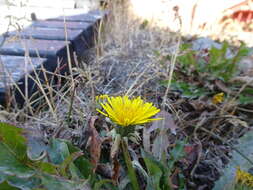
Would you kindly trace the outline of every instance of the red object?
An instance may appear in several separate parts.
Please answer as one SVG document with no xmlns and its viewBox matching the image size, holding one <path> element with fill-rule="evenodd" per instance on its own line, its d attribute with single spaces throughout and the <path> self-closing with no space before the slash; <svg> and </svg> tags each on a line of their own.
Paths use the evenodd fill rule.
<svg viewBox="0 0 253 190">
<path fill-rule="evenodd" d="M 232 14 L 231 17 L 233 20 L 236 20 L 240 22 L 250 22 L 253 18 L 253 10 L 239 10 L 241 11 L 237 11 Z"/>
<path fill-rule="evenodd" d="M 231 16 L 230 14 L 228 17 L 234 19 L 232 20 L 236 20 L 240 22 L 250 22 L 253 18 L 253 9 L 251 9 L 251 7 L 253 8 L 252 4 L 253 6 L 252 0 L 246 0 L 227 9 L 227 11 L 231 11 L 233 12 Z"/>
</svg>

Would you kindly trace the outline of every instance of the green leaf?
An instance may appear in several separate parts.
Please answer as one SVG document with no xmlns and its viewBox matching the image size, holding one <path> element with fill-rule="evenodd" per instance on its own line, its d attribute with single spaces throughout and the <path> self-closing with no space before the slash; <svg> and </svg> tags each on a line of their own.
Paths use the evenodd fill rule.
<svg viewBox="0 0 253 190">
<path fill-rule="evenodd" d="M 92 165 L 90 161 L 83 156 L 79 157 L 74 161 L 75 166 L 79 169 L 79 170 L 83 176 L 83 177 L 87 179 L 89 176 L 93 175 L 93 170 L 94 166 Z M 72 145 L 71 143 L 67 142 L 68 147 L 71 154 L 75 152 L 77 152 L 81 151 L 80 149 Z"/>
<path fill-rule="evenodd" d="M 46 156 L 47 146 L 43 140 L 44 139 L 32 136 L 28 136 L 28 141 L 27 146 L 28 146 L 27 150 L 27 154 L 30 160 L 36 161 L 41 160 Z"/>
<path fill-rule="evenodd" d="M 88 184 L 87 186 L 87 181 L 81 181 L 79 182 L 75 181 L 67 180 L 60 178 L 52 176 L 47 175 L 43 175 L 42 177 L 41 175 L 42 183 L 43 187 L 44 187 L 48 190 L 54 190 L 58 189 L 63 190 L 70 190 L 89 189 Z"/>
<path fill-rule="evenodd" d="M 110 183 L 113 184 L 113 181 L 108 179 L 103 179 L 105 180 L 101 180 L 97 182 L 96 182 L 93 190 L 101 190 L 101 187 L 106 184 Z"/>
<path fill-rule="evenodd" d="M 59 167 L 51 163 L 47 162 L 38 162 L 36 166 L 37 166 L 38 170 L 41 170 L 39 171 L 54 175 L 58 174 L 58 170 L 57 170 Z"/>
<path fill-rule="evenodd" d="M 4 173 L 0 172 L 0 184 L 5 181 L 7 177 Z"/>
<path fill-rule="evenodd" d="M 252 150 L 253 142 L 253 131 L 249 131 L 242 137 L 238 140 L 238 144 L 235 146 L 238 151 L 233 150 L 232 154 L 232 158 L 230 162 L 224 170 L 223 175 L 215 184 L 214 190 L 233 190 L 232 185 L 233 187 L 236 171 L 236 169 L 239 165 L 242 170 L 247 171 L 251 168 L 252 168 L 252 165 L 247 159 L 251 160 L 252 163 L 253 159 L 253 148 Z M 246 160 L 244 156 L 246 156 Z"/>
<path fill-rule="evenodd" d="M 177 189 L 181 190 L 185 190 L 186 188 L 186 181 L 184 175 L 181 173 L 179 173 L 179 188 Z"/>
<path fill-rule="evenodd" d="M 152 189 L 160 190 L 160 181 L 163 174 L 163 173 L 160 167 L 163 165 L 159 164 L 157 163 L 159 162 L 154 161 L 154 157 L 153 159 L 151 155 L 142 150 L 142 154 L 141 152 L 143 158 L 148 171 L 149 177 L 148 181 L 147 182 L 148 189 Z"/>
<path fill-rule="evenodd" d="M 228 50 L 229 47 L 227 42 L 224 42 L 221 49 L 219 48 L 212 47 L 209 51 L 209 61 L 203 65 L 200 58 L 199 62 L 201 63 L 196 64 L 196 69 L 199 73 L 204 72 L 209 74 L 209 75 L 227 82 L 230 79 L 236 74 L 237 70 L 237 64 L 242 58 L 248 54 L 249 50 L 249 49 L 242 45 L 239 49 L 236 55 L 232 57 L 227 57 L 227 53 L 229 49 Z M 199 64 L 201 65 L 203 66 L 199 66 Z"/>
<path fill-rule="evenodd" d="M 208 93 L 208 91 L 203 88 L 198 87 L 194 85 L 190 84 L 186 82 L 180 81 L 172 81 L 171 86 L 171 87 L 173 90 L 177 90 L 181 92 L 183 97 L 190 98 L 195 98 L 209 94 Z"/>
<path fill-rule="evenodd" d="M 69 169 L 71 169 L 70 171 L 74 172 L 71 174 L 75 176 L 76 177 L 77 177 L 79 173 L 78 174 L 78 170 L 73 163 L 74 159 L 75 160 L 82 155 L 82 151 L 78 151 L 80 152 L 75 152 L 69 155 L 63 162 L 60 166 L 60 174 L 65 177 L 70 176 L 67 173 Z"/>
<path fill-rule="evenodd" d="M 250 48 L 246 47 L 247 46 L 243 43 L 242 43 L 239 48 L 237 52 L 237 53 L 233 59 L 233 63 L 235 63 L 239 62 L 242 58 L 248 55 L 249 55 L 250 51 Z"/>
<path fill-rule="evenodd" d="M 50 162 L 52 162 L 54 164 L 58 165 L 62 164 L 63 161 L 70 155 L 69 151 L 68 146 L 65 141 L 58 139 L 54 139 L 54 138 L 50 140 L 49 144 L 48 153 Z"/>
<path fill-rule="evenodd" d="M 15 157 L 20 160 L 24 160 L 27 158 L 26 154 L 27 148 L 26 144 L 26 140 L 22 133 L 23 133 L 23 130 L 14 126 L 4 123 L 0 123 L 0 142 L 6 146 L 14 155 L 15 153 Z"/>
<path fill-rule="evenodd" d="M 169 159 L 168 164 L 169 170 L 172 170 L 174 166 L 175 162 L 179 161 L 179 160 L 185 156 L 184 145 L 185 147 L 186 141 L 176 141 L 175 146 L 170 152 L 170 154 L 171 158 Z"/>
<path fill-rule="evenodd" d="M 83 156 L 79 157 L 73 161 L 74 165 L 71 163 L 69 163 L 69 159 L 71 161 L 72 156 L 70 155 L 74 155 L 76 152 L 80 152 L 82 151 L 78 148 L 73 146 L 72 144 L 65 140 L 59 139 L 51 139 L 50 144 L 50 146 L 48 150 L 50 161 L 55 164 L 60 166 L 62 173 L 60 173 L 66 177 L 67 173 L 66 172 L 66 167 L 70 167 L 68 168 L 70 172 L 70 173 L 73 178 L 77 178 L 78 177 L 87 179 L 89 176 L 93 175 L 93 167 L 91 163 Z"/>
<path fill-rule="evenodd" d="M 191 43 L 182 43 L 184 44 L 180 44 L 180 50 L 183 51 L 191 49 L 192 45 Z"/>
<path fill-rule="evenodd" d="M 9 175 L 8 180 L 9 185 L 10 185 L 14 187 L 20 188 L 22 190 L 32 190 L 32 189 L 37 187 L 40 186 L 41 182 L 41 181 L 38 177 L 24 178 L 18 178 L 14 176 L 10 176 Z"/>
<path fill-rule="evenodd" d="M 0 189 L 3 190 L 21 190 L 15 187 L 10 186 L 6 181 L 2 183 L 0 183 Z"/>
<path fill-rule="evenodd" d="M 84 175 L 89 176 L 93 174 L 91 165 L 82 155 L 81 150 L 75 147 L 66 141 L 58 139 L 51 139 L 48 146 L 42 143 L 42 145 L 40 139 L 28 137 L 30 145 L 28 150 L 26 138 L 22 134 L 23 130 L 4 123 L 0 123 L 0 190 L 16 190 L 17 188 L 20 190 L 56 190 L 54 189 L 68 190 L 91 189 L 87 185 L 87 180 L 80 180 Z M 68 180 L 67 177 L 71 177 L 76 180 Z M 41 153 L 49 156 L 47 157 L 41 155 Z M 26 152 L 29 152 L 29 157 L 27 156 Z M 59 176 L 60 173 L 64 176 Z"/>
<path fill-rule="evenodd" d="M 243 95 L 253 95 L 253 88 L 251 87 L 246 87 L 242 92 Z"/>
<path fill-rule="evenodd" d="M 194 57 L 194 52 L 192 51 L 191 51 L 187 52 L 187 53 L 183 55 L 178 57 L 178 59 L 179 63 L 183 65 L 184 66 L 188 66 L 197 64 L 196 63 L 196 61 Z M 185 69 L 187 69 L 186 67 Z"/>
<path fill-rule="evenodd" d="M 251 96 L 247 96 L 241 95 L 240 94 L 239 99 L 240 104 L 246 105 L 247 104 L 253 104 L 253 97 Z"/>
<path fill-rule="evenodd" d="M 35 171 L 27 166 L 23 163 L 22 163 L 18 160 L 17 160 L 15 156 L 7 146 L 0 142 L 0 172 L 5 173 L 3 174 L 14 175 L 20 177 L 26 178 L 31 176 L 34 175 Z"/>
<path fill-rule="evenodd" d="M 21 178 L 14 176 L 9 176 L 2 173 L 0 173 L 0 183 L 2 186 L 0 185 L 0 189 L 3 190 L 7 189 L 3 187 L 7 186 L 11 186 L 8 188 L 12 189 L 12 188 L 16 187 L 22 190 L 30 190 L 40 185 L 40 181 L 39 178 L 35 177 L 25 178 Z"/>
</svg>

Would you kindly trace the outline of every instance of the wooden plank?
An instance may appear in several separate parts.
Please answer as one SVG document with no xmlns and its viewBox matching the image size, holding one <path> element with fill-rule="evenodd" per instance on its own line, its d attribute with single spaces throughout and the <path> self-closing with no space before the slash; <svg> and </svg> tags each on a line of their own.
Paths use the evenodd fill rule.
<svg viewBox="0 0 253 190">
<path fill-rule="evenodd" d="M 98 22 L 101 17 L 94 14 L 76 14 L 78 15 L 68 16 L 61 16 L 54 18 L 50 18 L 46 20 L 59 21 L 64 21 L 64 20 L 68 22 L 89 22 L 94 24 Z"/>
<path fill-rule="evenodd" d="M 29 73 L 39 66 L 44 62 L 47 60 L 44 58 L 29 58 L 21 56 L 12 56 L 0 55 L 0 88 L 4 88 L 7 86 L 11 86 L 20 79 L 27 73 Z"/>
<path fill-rule="evenodd" d="M 17 29 L 16 25 L 12 25 L 8 27 L 9 23 L 8 19 L 5 18 L 9 15 L 11 15 L 15 18 L 24 18 L 20 20 L 19 19 L 18 25 L 24 27 L 30 26 L 28 25 L 31 24 L 31 14 L 35 15 L 36 19 L 39 20 L 57 18 L 59 19 L 52 19 L 55 20 L 61 21 L 64 19 L 60 19 L 57 17 L 64 17 L 84 14 L 88 13 L 88 9 L 87 8 L 81 9 L 72 9 L 52 8 L 31 7 L 19 8 L 21 7 L 9 6 L 0 6 L 0 34 L 1 34 L 7 31 L 7 29 L 11 30 L 12 31 Z M 93 18 L 90 22 L 94 22 Z M 93 11 L 91 12 L 95 12 L 97 11 Z M 102 19 L 100 18 L 98 17 L 98 19 Z M 83 18 L 82 21 L 83 23 Z"/>
<path fill-rule="evenodd" d="M 66 24 L 66 28 L 69 29 L 75 30 L 76 29 L 86 29 L 92 26 L 92 24 L 87 22 L 65 22 L 65 23 L 61 21 L 51 21 L 37 20 L 39 21 L 34 21 L 32 24 L 33 27 L 37 27 L 52 28 L 63 29 L 65 28 L 65 24 Z"/>
<path fill-rule="evenodd" d="M 29 27 L 19 32 L 12 32 L 7 35 L 12 36 L 17 36 L 21 38 L 27 38 L 25 39 L 33 38 L 31 39 L 51 40 L 55 40 L 64 41 L 66 40 L 65 35 L 65 31 L 67 34 L 67 40 L 71 42 L 73 49 L 77 54 L 77 55 L 81 55 L 84 51 L 92 45 L 91 43 L 91 39 L 93 39 L 92 27 L 91 23 L 85 30 L 76 29 L 76 30 L 64 29 L 51 28 L 33 27 Z"/>
<path fill-rule="evenodd" d="M 47 40 L 56 40 L 63 41 L 68 40 L 66 41 L 71 41 L 75 40 L 78 36 L 82 34 L 83 31 L 81 30 L 72 30 L 66 29 L 67 36 L 67 40 L 65 36 L 65 29 L 49 28 L 33 27 L 29 27 L 20 31 L 16 31 L 6 34 L 9 36 L 14 36 L 24 38 L 30 39 L 28 38 Z"/>
<path fill-rule="evenodd" d="M 47 76 L 47 80 L 51 81 L 53 75 L 48 75 L 50 74 L 45 75 L 41 71 L 42 66 L 48 71 L 48 60 L 41 58 L 34 58 L 19 56 L 5 56 L 1 55 L 0 58 L 0 104 L 5 106 L 7 99 L 10 98 L 19 104 L 23 105 L 25 101 L 24 97 L 30 98 L 34 93 L 38 91 L 39 88 L 34 80 L 40 80 L 41 84 L 45 84 L 45 76 Z M 38 78 L 37 79 L 35 73 L 37 73 Z M 53 72 L 53 70 L 50 71 Z"/>
<path fill-rule="evenodd" d="M 0 61 L 0 104 L 2 104 L 6 95 L 6 91 L 9 87 L 14 86 L 15 82 L 21 90 L 21 92 L 14 88 L 14 97 L 21 105 L 25 101 L 22 95 L 26 93 L 28 97 L 32 97 L 34 93 L 40 91 L 33 79 L 28 77 L 28 80 L 24 80 L 28 75 L 35 78 L 35 73 L 38 73 L 39 79 L 44 85 L 46 81 L 50 83 L 55 84 L 54 72 L 61 74 L 68 72 L 67 55 L 67 46 L 69 46 L 71 58 L 70 59 L 73 64 L 73 50 L 77 51 L 77 55 L 81 55 L 87 48 L 93 45 L 93 40 L 96 30 L 95 31 L 96 24 L 107 14 L 102 14 L 99 12 L 94 11 L 87 14 L 83 14 L 66 17 L 66 19 L 62 16 L 55 19 L 44 21 L 36 21 L 34 25 L 25 29 L 20 32 L 12 32 L 0 47 L 0 53 L 1 57 Z M 33 68 L 32 72 L 27 65 L 25 59 L 32 58 Z M 65 29 L 64 31 L 65 24 L 68 27 L 66 31 L 68 38 L 66 42 L 65 38 Z M 41 67 L 43 71 L 47 71 L 46 75 L 43 73 Z M 6 74 L 9 74 L 11 77 L 6 77 Z M 45 60 L 38 57 L 46 58 Z M 49 71 L 52 74 L 48 74 Z M 26 69 L 24 73 L 24 68 Z"/>
<path fill-rule="evenodd" d="M 32 57 L 38 57 L 47 58 L 47 61 L 43 64 L 44 68 L 48 71 L 53 72 L 57 69 L 59 74 L 64 74 L 69 71 L 68 66 L 68 55 L 67 53 L 66 42 L 62 41 L 50 40 L 38 40 L 34 39 L 30 40 L 26 39 L 18 39 L 12 40 L 12 38 L 7 38 L 7 39 L 2 47 L 0 47 L 0 54 L 3 55 L 27 56 Z M 74 63 L 72 46 L 71 48 L 71 45 L 69 48 L 71 58 L 70 56 L 71 63 Z M 70 45 L 69 42 L 67 42 L 68 45 Z"/>
<path fill-rule="evenodd" d="M 66 57 L 67 54 L 66 49 L 66 42 L 64 41 L 50 40 L 27 39 L 14 38 L 10 38 L 6 39 L 2 47 L 0 47 L 0 54 L 5 55 L 13 55 L 24 56 L 25 54 L 29 54 L 29 56 L 34 57 L 40 57 L 53 58 L 60 57 L 58 58 Z M 69 45 L 70 45 L 68 41 L 67 43 Z M 70 46 L 70 50 L 72 50 L 71 48 Z"/>
<path fill-rule="evenodd" d="M 2 22 L 6 19 L 8 23 L 8 19 L 5 18 L 10 15 L 17 18 L 24 18 L 20 20 L 19 21 L 18 25 L 23 25 L 24 22 L 29 24 L 29 20 L 31 19 L 31 15 L 33 12 L 36 16 L 36 18 L 40 20 L 45 19 L 57 17 L 62 16 L 70 16 L 79 14 L 83 14 L 88 12 L 88 9 L 84 8 L 85 9 L 64 9 L 57 7 L 59 8 L 53 8 L 33 7 L 25 7 L 7 6 L 0 6 L 0 21 Z"/>
<path fill-rule="evenodd" d="M 98 10 L 91 10 L 93 11 L 89 11 L 87 14 L 93 15 L 95 17 L 100 20 L 101 19 L 105 18 L 109 15 L 109 11 L 105 10 L 104 11 Z"/>
</svg>

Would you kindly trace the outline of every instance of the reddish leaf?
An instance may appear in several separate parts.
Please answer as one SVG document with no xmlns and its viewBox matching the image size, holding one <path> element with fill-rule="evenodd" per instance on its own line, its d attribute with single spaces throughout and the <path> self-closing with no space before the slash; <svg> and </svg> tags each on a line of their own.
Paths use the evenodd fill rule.
<svg viewBox="0 0 253 190">
<path fill-rule="evenodd" d="M 95 171 L 98 164 L 100 158 L 101 150 L 102 141 L 94 125 L 96 120 L 99 118 L 96 116 L 92 116 L 89 122 L 89 129 L 91 137 L 90 137 L 91 139 L 89 149 L 91 156 L 91 161 L 94 166 L 94 170 L 92 171 Z"/>
<path fill-rule="evenodd" d="M 185 145 L 184 150 L 186 154 L 186 156 L 183 160 L 184 164 L 189 167 L 195 166 L 194 165 L 195 163 L 198 158 L 199 154 L 200 154 L 201 148 L 199 144 L 195 144 L 191 145 Z"/>
<path fill-rule="evenodd" d="M 114 183 L 114 185 L 117 185 L 118 184 L 118 180 L 120 173 L 120 164 L 118 160 L 119 159 L 114 159 L 113 164 L 113 174 L 112 179 Z"/>
</svg>

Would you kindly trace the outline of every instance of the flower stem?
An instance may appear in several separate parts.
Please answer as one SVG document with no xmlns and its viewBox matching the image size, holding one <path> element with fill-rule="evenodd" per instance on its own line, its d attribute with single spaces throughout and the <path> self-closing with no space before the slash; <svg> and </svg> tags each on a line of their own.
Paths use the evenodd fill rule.
<svg viewBox="0 0 253 190">
<path fill-rule="evenodd" d="M 136 175 L 134 168 L 133 168 L 130 155 L 128 151 L 127 145 L 124 139 L 122 137 L 121 142 L 121 146 L 123 153 L 124 159 L 126 163 L 128 172 L 128 175 L 130 179 L 133 190 L 140 190 Z"/>
</svg>

